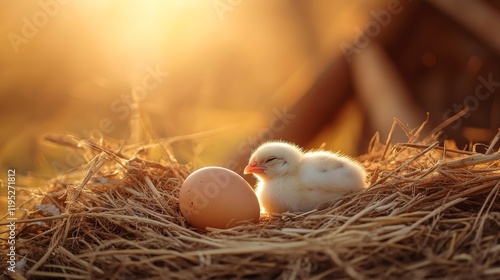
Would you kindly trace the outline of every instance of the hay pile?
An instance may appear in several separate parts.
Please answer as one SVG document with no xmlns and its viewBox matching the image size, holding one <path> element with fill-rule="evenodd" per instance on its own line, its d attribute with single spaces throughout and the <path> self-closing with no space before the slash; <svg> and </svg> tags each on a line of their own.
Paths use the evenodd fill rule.
<svg viewBox="0 0 500 280">
<path fill-rule="evenodd" d="M 374 139 L 368 154 L 359 158 L 369 172 L 372 187 L 362 192 L 352 194 L 312 212 L 262 217 L 259 225 L 243 225 L 232 229 L 203 232 L 190 228 L 180 213 L 177 199 L 181 183 L 191 170 L 172 159 L 158 163 L 148 161 L 146 147 L 121 147 L 110 142 L 98 143 L 70 138 L 59 142 L 74 146 L 89 160 L 87 165 L 51 180 L 49 188 L 34 194 L 24 206 L 31 210 L 23 221 L 17 221 L 22 227 L 18 234 L 18 254 L 26 256 L 16 278 L 113 279 L 209 279 L 230 278 L 289 279 L 395 279 L 449 278 L 468 279 L 500 279 L 500 198 L 500 152 L 490 149 L 486 155 L 438 146 L 435 135 L 419 142 L 411 135 L 407 144 L 385 145 Z"/>
</svg>

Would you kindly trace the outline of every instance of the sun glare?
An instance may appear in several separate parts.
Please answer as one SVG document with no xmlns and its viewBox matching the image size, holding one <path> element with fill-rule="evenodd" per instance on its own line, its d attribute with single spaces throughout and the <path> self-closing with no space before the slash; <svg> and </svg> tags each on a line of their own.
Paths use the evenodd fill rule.
<svg viewBox="0 0 500 280">
<path fill-rule="evenodd" d="M 204 18 L 201 10 L 206 8 L 204 3 L 199 1 L 110 1 L 101 1 L 79 2 L 75 3 L 75 12 L 80 15 L 80 21 L 86 28 L 90 28 L 90 33 L 95 34 L 97 40 L 104 40 L 98 45 L 112 57 L 118 53 L 121 59 L 126 60 L 131 85 L 136 84 L 143 74 L 144 67 L 152 62 L 161 60 L 169 53 L 181 53 L 192 40 L 194 30 L 198 31 L 193 36 L 204 34 L 210 27 L 210 18 Z M 212 23 L 216 22 L 217 18 L 213 18 Z"/>
</svg>

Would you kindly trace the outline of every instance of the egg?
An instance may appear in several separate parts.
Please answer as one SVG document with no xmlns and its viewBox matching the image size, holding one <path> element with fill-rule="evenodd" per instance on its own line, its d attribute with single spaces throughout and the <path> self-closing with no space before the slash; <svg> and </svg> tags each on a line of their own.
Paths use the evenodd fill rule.
<svg viewBox="0 0 500 280">
<path fill-rule="evenodd" d="M 183 183 L 180 190 L 179 199 L 180 208 L 181 212 L 190 224 L 199 229 L 203 230 L 207 227 L 223 229 L 235 226 L 245 221 L 257 223 L 260 216 L 260 206 L 256 194 L 246 180 L 245 180 L 238 174 L 226 168 L 213 166 L 201 168 L 189 175 Z"/>
</svg>

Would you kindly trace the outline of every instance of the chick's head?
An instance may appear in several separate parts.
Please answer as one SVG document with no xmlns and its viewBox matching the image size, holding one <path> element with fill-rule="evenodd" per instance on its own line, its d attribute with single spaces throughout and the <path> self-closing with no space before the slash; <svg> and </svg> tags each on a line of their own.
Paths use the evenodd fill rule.
<svg viewBox="0 0 500 280">
<path fill-rule="evenodd" d="M 260 179 L 270 179 L 291 174 L 295 172 L 297 169 L 303 154 L 299 148 L 288 143 L 282 142 L 269 142 L 262 145 L 254 151 L 250 158 L 249 163 L 246 167 L 244 173 L 247 174 L 253 174 Z"/>
</svg>

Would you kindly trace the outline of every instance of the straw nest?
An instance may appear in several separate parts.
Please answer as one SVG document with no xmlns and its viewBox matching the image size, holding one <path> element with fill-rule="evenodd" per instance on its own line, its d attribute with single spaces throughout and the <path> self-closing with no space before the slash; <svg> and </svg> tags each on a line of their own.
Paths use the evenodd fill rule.
<svg viewBox="0 0 500 280">
<path fill-rule="evenodd" d="M 111 141 L 97 143 L 68 136 L 52 140 L 61 144 L 74 146 L 89 162 L 77 170 L 60 175 L 50 181 L 47 189 L 31 192 L 24 206 L 28 210 L 26 216 L 18 221 L 17 253 L 20 257 L 14 278 L 113 279 L 209 279 L 230 278 L 289 279 L 395 279 L 451 278 L 464 279 L 494 279 L 500 277 L 500 199 L 500 152 L 493 150 L 499 134 L 486 154 L 462 151 L 447 145 L 439 146 L 435 135 L 417 141 L 417 135 L 408 130 L 409 143 L 390 145 L 380 143 L 375 136 L 368 154 L 357 158 L 368 170 L 371 187 L 361 192 L 353 193 L 308 213 L 261 217 L 259 224 L 248 224 L 225 230 L 212 229 L 204 232 L 191 228 L 179 211 L 178 194 L 182 182 L 191 171 L 189 167 L 178 163 L 164 150 L 167 159 L 156 163 L 147 159 L 147 149 L 152 145 L 123 147 Z"/>
</svg>

